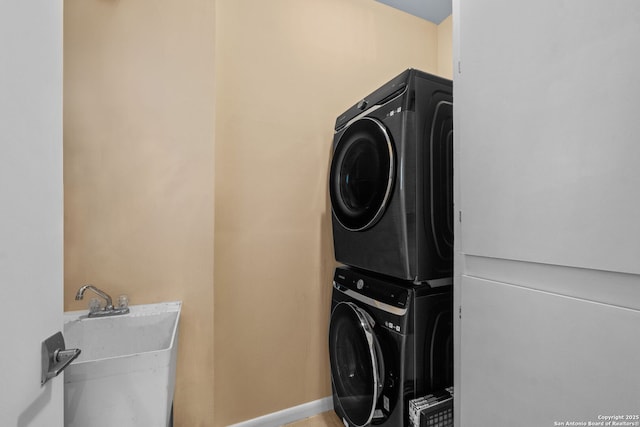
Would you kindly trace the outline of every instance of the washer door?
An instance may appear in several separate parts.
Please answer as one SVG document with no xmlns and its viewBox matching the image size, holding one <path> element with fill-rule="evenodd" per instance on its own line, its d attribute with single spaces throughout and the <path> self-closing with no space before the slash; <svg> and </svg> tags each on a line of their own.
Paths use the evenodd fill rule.
<svg viewBox="0 0 640 427">
<path fill-rule="evenodd" d="M 376 405 L 384 384 L 384 365 L 381 349 L 373 330 L 373 319 L 363 310 L 353 303 L 347 302 L 340 302 L 334 309 L 331 315 L 329 334 L 329 345 L 332 380 L 337 398 L 349 422 L 356 426 L 364 426 L 370 423 L 373 418 L 376 409 Z"/>
<path fill-rule="evenodd" d="M 395 171 L 395 164 L 393 146 L 387 129 L 380 121 L 369 117 L 364 117 L 349 125 L 340 138 L 335 148 L 332 160 L 329 185 L 332 208 L 335 216 L 342 226 L 351 231 L 362 231 L 372 226 L 382 217 L 391 193 Z"/>
</svg>

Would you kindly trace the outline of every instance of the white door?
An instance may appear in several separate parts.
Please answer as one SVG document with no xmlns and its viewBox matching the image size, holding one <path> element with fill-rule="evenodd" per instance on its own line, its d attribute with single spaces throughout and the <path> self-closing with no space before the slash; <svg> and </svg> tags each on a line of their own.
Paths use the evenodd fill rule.
<svg viewBox="0 0 640 427">
<path fill-rule="evenodd" d="M 456 425 L 529 426 L 606 423 L 606 416 L 619 415 L 631 425 L 638 423 L 639 395 L 638 357 L 640 338 L 640 211 L 639 186 L 640 82 L 638 78 L 640 39 L 640 1 L 568 0 L 564 1 L 454 0 L 454 77 L 456 160 L 457 249 L 454 282 L 458 308 L 456 331 Z"/>
<path fill-rule="evenodd" d="M 41 386 L 41 342 L 62 329 L 63 298 L 63 201 L 62 150 L 62 0 L 1 0 L 0 8 L 0 323 L 0 425 L 21 427 L 63 426 L 63 380 L 62 375 Z"/>
</svg>

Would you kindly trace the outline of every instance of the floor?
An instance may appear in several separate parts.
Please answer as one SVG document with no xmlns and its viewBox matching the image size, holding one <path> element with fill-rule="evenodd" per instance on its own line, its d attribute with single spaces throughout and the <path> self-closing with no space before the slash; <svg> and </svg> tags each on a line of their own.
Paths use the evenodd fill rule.
<svg viewBox="0 0 640 427">
<path fill-rule="evenodd" d="M 299 421 L 294 422 L 289 424 L 286 424 L 285 427 L 344 427 L 344 425 L 333 411 L 325 412 L 315 416 Z"/>
</svg>

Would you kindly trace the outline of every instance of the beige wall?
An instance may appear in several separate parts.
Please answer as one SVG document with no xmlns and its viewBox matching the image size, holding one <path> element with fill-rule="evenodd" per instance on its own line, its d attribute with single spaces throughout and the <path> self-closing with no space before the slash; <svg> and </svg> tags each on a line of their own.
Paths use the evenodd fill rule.
<svg viewBox="0 0 640 427">
<path fill-rule="evenodd" d="M 85 283 L 92 283 L 114 295 L 127 292 L 133 304 L 173 300 L 183 300 L 175 408 L 176 426 L 212 426 L 213 374 L 213 313 L 214 95 L 213 91 L 214 9 L 212 2 L 205 0 L 183 0 L 179 2 L 160 0 L 66 0 L 64 28 L 64 171 L 65 197 L 65 310 L 86 308 L 86 301 L 74 302 L 76 288 Z"/>
<path fill-rule="evenodd" d="M 325 0 L 314 2 L 294 0 L 215 0 L 198 0 L 169 1 L 65 0 L 64 152 L 65 162 L 65 309 L 81 309 L 87 303 L 72 300 L 78 286 L 90 282 L 114 294 L 127 293 L 134 304 L 183 299 L 176 405 L 176 427 L 223 426 L 330 395 L 326 335 L 334 261 L 326 186 L 334 117 L 357 100 L 409 66 L 435 73 L 441 72 L 443 38 L 452 36 L 434 25 L 371 0 Z M 214 130 L 214 99 L 217 111 Z"/>
<path fill-rule="evenodd" d="M 409 66 L 436 74 L 438 70 L 438 26 L 370 0 L 325 0 L 321 1 L 277 0 L 266 2 L 247 0 L 218 0 L 216 14 L 216 72 L 217 86 L 215 272 L 215 426 L 223 426 L 331 395 L 326 341 L 334 261 L 327 196 L 327 176 L 335 117 L 355 102 Z"/>
<path fill-rule="evenodd" d="M 452 16 L 450 15 L 438 25 L 437 32 L 437 41 L 438 39 L 437 54 L 438 74 L 449 79 L 453 79 L 453 57 L 452 42 L 453 20 Z"/>
</svg>

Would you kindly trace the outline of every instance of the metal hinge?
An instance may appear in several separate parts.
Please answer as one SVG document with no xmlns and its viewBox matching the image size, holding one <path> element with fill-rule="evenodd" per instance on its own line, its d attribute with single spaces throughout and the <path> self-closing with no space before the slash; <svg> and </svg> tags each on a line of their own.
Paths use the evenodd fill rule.
<svg viewBox="0 0 640 427">
<path fill-rule="evenodd" d="M 459 306 L 459 319 L 461 319 L 461 306 Z"/>
</svg>

